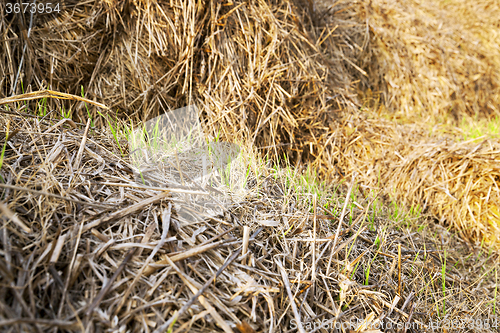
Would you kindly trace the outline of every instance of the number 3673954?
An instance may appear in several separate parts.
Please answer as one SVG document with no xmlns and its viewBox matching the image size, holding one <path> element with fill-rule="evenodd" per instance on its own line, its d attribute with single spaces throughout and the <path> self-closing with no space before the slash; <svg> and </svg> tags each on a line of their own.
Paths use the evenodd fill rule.
<svg viewBox="0 0 500 333">
<path fill-rule="evenodd" d="M 7 14 L 14 13 L 29 13 L 33 14 L 38 13 L 38 14 L 49 13 L 54 13 L 52 12 L 59 13 L 60 11 L 60 7 L 59 3 L 45 3 L 27 2 L 25 3 L 6 3 L 5 5 Z"/>
</svg>

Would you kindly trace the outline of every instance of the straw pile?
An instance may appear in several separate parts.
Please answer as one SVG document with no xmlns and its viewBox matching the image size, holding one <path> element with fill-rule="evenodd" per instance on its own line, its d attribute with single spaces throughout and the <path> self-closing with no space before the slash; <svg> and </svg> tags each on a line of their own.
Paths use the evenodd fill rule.
<svg viewBox="0 0 500 333">
<path fill-rule="evenodd" d="M 500 199 L 500 140 L 485 136 L 461 142 L 457 140 L 457 135 L 439 133 L 438 128 L 430 135 L 425 125 L 397 125 L 392 122 L 378 118 L 372 119 L 350 117 L 331 137 L 331 141 L 337 143 L 331 151 L 325 150 L 321 157 L 323 163 L 337 166 L 348 177 L 357 172 L 361 182 L 369 189 L 375 190 L 381 188 L 387 201 L 402 204 L 408 208 L 420 209 L 424 212 L 429 212 L 441 222 L 456 229 L 461 236 L 472 244 L 486 243 L 498 249 L 500 245 L 500 212 L 498 206 Z"/>
<path fill-rule="evenodd" d="M 311 13 L 308 7 L 288 1 L 204 2 L 176 1 L 62 1 L 62 11 L 57 15 L 40 15 L 34 17 L 28 48 L 23 52 L 25 30 L 15 31 L 20 18 L 4 17 L 1 30 L 5 40 L 5 51 L 1 52 L 2 74 L 7 76 L 0 83 L 0 94 L 7 97 L 14 91 L 21 94 L 21 78 L 25 89 L 29 84 L 32 90 L 50 89 L 80 95 L 83 89 L 86 97 L 97 100 L 135 120 L 145 120 L 167 111 L 194 104 L 204 112 L 209 126 L 230 140 L 241 134 L 262 146 L 284 143 L 298 144 L 295 151 L 299 151 L 318 135 L 317 124 L 327 124 L 347 104 L 352 105 L 349 89 L 357 71 L 352 61 L 361 51 L 351 45 L 366 42 L 366 27 L 351 18 L 355 13 L 344 4 L 337 5 L 335 19 L 327 23 L 320 13 Z M 66 110 L 71 109 L 75 121 L 88 118 L 84 104 L 66 104 Z M 12 90 L 19 66 L 22 74 L 16 87 Z M 312 26 L 311 19 L 318 21 L 318 26 Z M 31 18 L 26 15 L 25 29 Z M 19 62 L 22 56 L 30 61 Z M 96 112 L 90 109 L 90 114 L 95 117 Z"/>
<path fill-rule="evenodd" d="M 485 117 L 500 116 L 500 27 L 498 19 L 500 15 L 500 2 L 493 0 L 482 0 L 478 1 L 458 0 L 421 1 L 411 0 L 396 1 L 374 0 L 364 2 L 364 6 L 358 10 L 369 25 L 373 36 L 372 52 L 374 60 L 368 70 L 372 92 L 381 93 L 386 106 L 395 116 L 410 119 L 431 119 L 442 122 L 459 122 L 464 115 Z"/>
<path fill-rule="evenodd" d="M 378 109 L 378 115 L 387 109 L 391 119 L 416 120 L 417 124 L 402 126 L 386 122 L 377 117 L 368 121 L 347 119 L 343 122 L 353 128 L 332 140 L 345 143 L 330 154 L 343 153 L 330 160 L 330 164 L 337 162 L 344 165 L 345 174 L 357 169 L 365 178 L 365 184 L 374 187 L 383 186 L 387 197 L 414 207 L 426 208 L 441 221 L 456 228 L 463 237 L 471 242 L 488 242 L 498 249 L 500 236 L 499 187 L 499 139 L 484 137 L 476 141 L 458 143 L 460 130 L 455 128 L 439 136 L 442 123 L 460 124 L 462 120 L 476 117 L 490 119 L 500 114 L 500 26 L 496 17 L 500 16 L 500 7 L 497 1 L 389 1 L 377 0 L 361 3 L 357 10 L 361 18 L 368 22 L 372 38 L 367 52 L 373 57 L 366 69 L 369 78 L 360 82 L 365 105 Z"/>
<path fill-rule="evenodd" d="M 166 332 L 172 322 L 174 332 L 314 332 L 340 326 L 364 332 L 371 328 L 409 326 L 415 331 L 428 331 L 456 319 L 468 325 L 474 320 L 472 332 L 496 332 L 492 310 L 496 288 L 493 264 L 498 257 L 478 254 L 464 259 L 465 245 L 442 228 L 429 227 L 418 233 L 388 228 L 395 221 L 373 216 L 375 208 L 370 198 L 351 201 L 352 183 L 345 197 L 338 198 L 333 191 L 325 196 L 311 196 L 301 183 L 281 172 L 265 168 L 263 174 L 251 176 L 247 200 L 223 215 L 197 223 L 187 224 L 173 212 L 167 190 L 138 185 L 127 162 L 118 157 L 120 152 L 112 137 L 65 119 L 54 125 L 46 120 L 28 118 L 21 114 L 0 116 L 0 128 L 6 145 L 1 173 L 2 216 L 0 270 L 0 331 L 95 331 Z"/>
</svg>

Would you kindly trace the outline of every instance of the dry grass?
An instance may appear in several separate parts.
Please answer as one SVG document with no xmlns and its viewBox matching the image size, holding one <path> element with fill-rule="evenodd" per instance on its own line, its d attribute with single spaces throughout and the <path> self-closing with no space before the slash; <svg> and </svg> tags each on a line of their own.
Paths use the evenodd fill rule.
<svg viewBox="0 0 500 333">
<path fill-rule="evenodd" d="M 322 323 L 331 327 L 336 323 L 380 322 L 384 325 L 412 323 L 414 331 L 429 331 L 431 323 L 444 320 L 495 320 L 498 260 L 497 254 L 477 252 L 465 257 L 468 250 L 464 243 L 444 229 L 427 223 L 424 218 L 386 209 L 372 196 L 365 197 L 351 185 L 346 195 L 328 186 L 321 185 L 291 169 L 272 168 L 255 158 L 251 159 L 253 172 L 248 182 L 248 197 L 219 217 L 188 224 L 170 208 L 168 189 L 148 188 L 138 184 L 127 161 L 120 158 L 120 151 L 112 136 L 87 128 L 62 123 L 55 127 L 48 122 L 9 116 L 0 119 L 8 141 L 3 158 L 2 176 L 3 224 L 1 231 L 2 256 L 0 260 L 1 277 L 0 326 L 4 331 L 71 331 L 92 330 L 166 331 L 172 321 L 175 332 L 240 331 L 245 333 L 266 331 L 291 332 L 301 324 L 305 332 L 312 332 Z M 241 256 L 245 225 L 252 230 L 245 256 Z M 404 228 L 407 222 L 413 225 L 422 224 L 417 231 Z M 470 332 L 495 332 L 478 326 Z"/>
</svg>

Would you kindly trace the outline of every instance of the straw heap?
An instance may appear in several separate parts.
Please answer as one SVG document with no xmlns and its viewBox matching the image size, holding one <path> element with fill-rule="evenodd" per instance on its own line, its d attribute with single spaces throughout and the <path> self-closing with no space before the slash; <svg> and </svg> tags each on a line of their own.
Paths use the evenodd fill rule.
<svg viewBox="0 0 500 333">
<path fill-rule="evenodd" d="M 373 61 L 368 71 L 373 92 L 382 92 L 387 108 L 401 117 L 412 119 L 432 119 L 445 122 L 450 119 L 458 124 L 465 115 L 488 117 L 500 115 L 500 27 L 498 19 L 500 15 L 500 5 L 498 1 L 490 0 L 471 1 L 463 0 L 416 1 L 412 0 L 395 1 L 375 0 L 364 2 L 364 6 L 359 11 L 368 22 L 374 38 L 372 47 Z"/>
<path fill-rule="evenodd" d="M 390 121 L 378 119 L 363 119 L 352 117 L 332 136 L 332 142 L 338 142 L 332 153 L 324 153 L 321 158 L 325 163 L 335 165 L 349 177 L 356 171 L 364 185 L 373 190 L 381 188 L 388 202 L 396 202 L 410 208 L 417 209 L 430 213 L 443 223 L 454 227 L 462 237 L 472 244 L 486 243 L 498 249 L 500 236 L 500 212 L 497 205 L 500 200 L 500 143 L 498 139 L 488 138 L 484 136 L 466 141 L 457 141 L 457 135 L 430 134 L 424 125 L 396 125 Z"/>
</svg>

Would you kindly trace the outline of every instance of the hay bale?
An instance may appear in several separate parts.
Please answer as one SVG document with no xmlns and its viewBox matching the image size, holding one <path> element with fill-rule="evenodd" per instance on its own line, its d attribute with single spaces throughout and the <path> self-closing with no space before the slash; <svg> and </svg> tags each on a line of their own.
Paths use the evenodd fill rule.
<svg viewBox="0 0 500 333">
<path fill-rule="evenodd" d="M 0 97 L 9 96 L 19 66 L 24 87 L 31 86 L 36 91 L 48 86 L 55 90 L 80 95 L 83 89 L 86 97 L 100 101 L 119 113 L 135 120 L 146 120 L 167 111 L 194 104 L 203 112 L 208 127 L 215 133 L 222 132 L 223 137 L 232 139 L 236 136 L 245 136 L 258 146 L 293 143 L 293 153 L 298 157 L 312 142 L 316 146 L 324 130 L 318 124 L 328 124 L 342 109 L 351 107 L 355 101 L 351 83 L 359 73 L 354 68 L 356 55 L 362 53 L 351 45 L 356 43 L 362 46 L 366 32 L 366 26 L 357 22 L 354 11 L 342 3 L 332 7 L 335 15 L 321 15 L 320 8 L 314 16 L 314 26 L 308 6 L 290 1 L 270 1 L 202 2 L 178 1 L 63 1 L 60 14 L 35 16 L 29 41 L 31 45 L 24 54 L 26 60 L 21 66 L 19 62 L 25 40 L 16 28 L 23 16 L 3 16 L 0 30 L 7 40 L 5 49 L 0 58 L 6 79 L 0 83 Z M 72 110 L 75 120 L 88 118 L 85 104 L 65 104 Z M 19 83 L 13 91 L 22 93 Z M 91 109 L 90 114 L 95 117 L 97 112 Z"/>
<path fill-rule="evenodd" d="M 352 118 L 333 135 L 336 146 L 331 148 L 328 154 L 323 154 L 325 160 L 342 170 L 346 178 L 357 172 L 361 183 L 369 188 L 382 190 L 387 202 L 395 202 L 401 204 L 409 209 L 418 207 L 434 216 L 441 222 L 452 227 L 465 239 L 474 244 L 487 244 L 493 248 L 500 249 L 500 217 L 497 204 L 500 200 L 500 140 L 484 137 L 459 142 L 456 135 L 430 135 L 424 124 L 401 125 L 379 119 Z"/>
<path fill-rule="evenodd" d="M 500 16 L 500 6 L 498 1 L 485 0 L 477 1 L 458 0 L 446 1 L 417 1 L 413 0 L 395 1 L 375 0 L 363 3 L 363 8 L 358 9 L 366 19 L 374 37 L 372 41 L 373 62 L 368 69 L 371 90 L 382 92 L 386 106 L 397 116 L 412 119 L 432 119 L 439 122 L 453 121 L 457 123 L 464 115 L 490 117 L 500 114 L 500 44 L 499 23 L 496 18 Z"/>
</svg>

